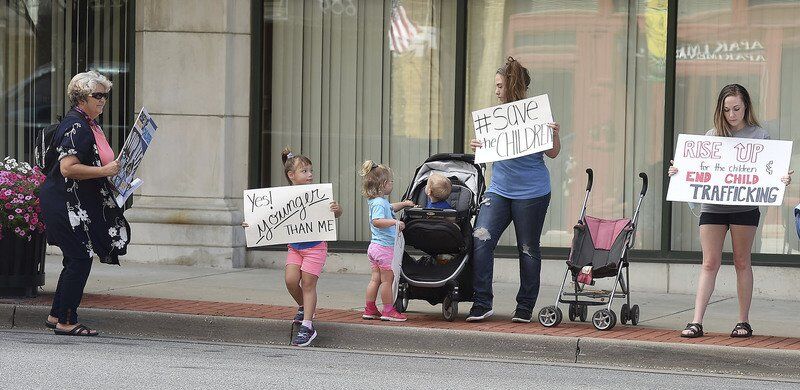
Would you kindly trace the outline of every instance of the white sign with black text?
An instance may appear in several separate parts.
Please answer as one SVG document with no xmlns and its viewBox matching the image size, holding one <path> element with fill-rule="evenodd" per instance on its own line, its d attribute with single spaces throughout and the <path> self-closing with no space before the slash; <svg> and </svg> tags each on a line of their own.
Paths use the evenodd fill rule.
<svg viewBox="0 0 800 390">
<path fill-rule="evenodd" d="M 261 246 L 316 241 L 333 241 L 337 240 L 336 223 L 334 214 L 330 209 L 330 205 L 333 200 L 332 183 L 324 184 L 298 185 L 248 190 L 244 190 L 244 218 L 247 225 L 245 232 L 247 247 Z"/>
<path fill-rule="evenodd" d="M 481 163 L 506 160 L 552 149 L 553 145 L 552 130 L 546 125 L 553 122 L 548 95 L 545 94 L 530 98 L 479 110 L 472 112 L 473 123 L 475 130 L 475 138 L 481 142 L 482 146 L 475 151 L 475 163 Z"/>
</svg>

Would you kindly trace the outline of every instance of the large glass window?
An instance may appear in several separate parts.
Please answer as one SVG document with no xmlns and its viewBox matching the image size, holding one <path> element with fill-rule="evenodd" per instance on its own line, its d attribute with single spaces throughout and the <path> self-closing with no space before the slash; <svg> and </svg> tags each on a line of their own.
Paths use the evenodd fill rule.
<svg viewBox="0 0 800 390">
<path fill-rule="evenodd" d="M 800 62 L 800 3 L 793 1 L 744 1 L 698 0 L 679 2 L 676 63 L 675 133 L 703 134 L 713 126 L 713 116 L 717 96 L 722 87 L 731 83 L 742 84 L 750 92 L 757 118 L 773 139 L 800 140 L 800 122 L 793 113 L 800 104 L 800 80 L 796 70 Z M 753 253 L 798 253 L 798 240 L 795 232 L 792 208 L 798 203 L 797 184 L 792 184 L 787 192 L 782 207 L 761 207 L 762 214 L 753 249 Z M 675 250 L 700 250 L 697 219 L 683 203 L 673 206 L 672 245 Z M 800 150 L 794 147 L 792 159 L 796 163 Z M 725 249 L 732 250 L 728 239 Z"/>
<path fill-rule="evenodd" d="M 263 33 L 264 55 L 261 165 L 262 169 L 261 186 L 287 185 L 280 159 L 281 150 L 288 146 L 312 159 L 318 182 L 333 182 L 334 195 L 346 211 L 339 222 L 339 241 L 368 241 L 369 237 L 365 200 L 360 194 L 359 168 L 365 159 L 386 163 L 393 168 L 396 183 L 392 201 L 399 200 L 417 167 L 428 155 L 453 150 L 453 103 L 455 32 L 455 0 L 413 0 L 397 1 L 349 0 L 313 0 L 295 1 L 265 0 Z"/>
<path fill-rule="evenodd" d="M 666 1 L 637 1 L 636 9 L 630 10 L 628 1 L 600 0 L 596 1 L 486 0 L 469 3 L 467 82 L 467 113 L 498 104 L 494 94 L 494 74 L 507 56 L 513 56 L 531 71 L 532 81 L 529 96 L 548 93 L 555 119 L 561 124 L 562 152 L 556 159 L 545 158 L 551 174 L 552 196 L 542 237 L 542 246 L 569 247 L 572 237 L 572 227 L 578 218 L 585 192 L 586 179 L 585 168 L 592 168 L 596 176 L 587 212 L 598 217 L 615 218 L 631 215 L 638 197 L 640 182 L 636 173 L 644 170 L 652 179 L 649 194 L 642 206 L 641 217 L 649 223 L 640 224 L 636 248 L 659 249 L 660 240 L 662 153 L 666 19 Z M 515 245 L 513 230 L 508 228 L 500 244 Z M 466 120 L 465 139 L 475 138 L 471 120 Z"/>
<path fill-rule="evenodd" d="M 104 73 L 114 84 L 112 96 L 100 121 L 113 147 L 118 150 L 124 138 L 132 107 L 131 100 L 132 78 L 129 73 L 133 50 L 128 32 L 131 25 L 131 4 L 126 0 L 104 1 L 74 0 L 0 0 L 0 95 L 0 156 L 8 155 L 29 161 L 37 130 L 53 122 L 70 108 L 66 98 L 66 87 L 73 74 L 92 69 Z"/>
</svg>

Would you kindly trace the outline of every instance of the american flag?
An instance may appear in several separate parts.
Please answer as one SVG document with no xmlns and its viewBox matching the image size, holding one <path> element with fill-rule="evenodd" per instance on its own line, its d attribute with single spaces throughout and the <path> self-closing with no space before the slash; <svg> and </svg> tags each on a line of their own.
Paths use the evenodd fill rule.
<svg viewBox="0 0 800 390">
<path fill-rule="evenodd" d="M 392 7 L 390 21 L 389 38 L 390 50 L 397 53 L 401 53 L 408 49 L 411 42 L 418 33 L 417 29 L 413 22 L 409 19 L 403 6 L 396 1 L 392 1 Z"/>
</svg>

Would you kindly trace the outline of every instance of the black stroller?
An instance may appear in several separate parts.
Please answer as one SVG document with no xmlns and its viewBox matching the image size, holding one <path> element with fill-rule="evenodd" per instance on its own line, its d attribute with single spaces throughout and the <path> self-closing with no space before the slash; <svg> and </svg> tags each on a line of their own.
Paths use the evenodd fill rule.
<svg viewBox="0 0 800 390">
<path fill-rule="evenodd" d="M 639 305 L 631 305 L 629 286 L 629 278 L 627 254 L 634 244 L 637 218 L 642 200 L 647 192 L 648 180 L 646 173 L 638 173 L 643 183 L 632 219 L 605 220 L 586 215 L 586 206 L 592 186 L 593 174 L 592 169 L 587 169 L 588 181 L 580 219 L 574 227 L 574 236 L 565 274 L 555 305 L 542 308 L 539 313 L 539 322 L 546 327 L 554 327 L 561 323 L 563 314 L 557 303 L 569 304 L 569 317 L 572 322 L 577 318 L 584 322 L 587 318 L 589 306 L 606 306 L 595 312 L 591 320 L 597 330 L 608 330 L 614 328 L 618 318 L 612 308 L 614 297 L 626 298 L 627 302 L 623 304 L 620 313 L 620 321 L 625 325 L 629 320 L 633 326 L 639 324 Z M 588 285 L 594 285 L 594 279 L 616 277 L 612 291 L 584 289 Z M 574 292 L 564 292 L 567 277 L 570 273 L 574 286 Z M 621 275 L 625 268 L 625 276 Z M 617 285 L 621 291 L 617 292 Z"/>
<path fill-rule="evenodd" d="M 485 184 L 482 166 L 474 163 L 474 155 L 444 153 L 431 156 L 419 167 L 403 198 L 412 200 L 423 207 L 406 208 L 400 218 L 405 224 L 404 234 L 406 247 L 412 247 L 424 253 L 417 258 L 405 251 L 402 262 L 395 308 L 402 313 L 406 310 L 410 299 L 423 299 L 433 305 L 442 304 L 442 312 L 445 320 L 453 321 L 458 313 L 458 302 L 470 300 L 472 296 L 472 269 L 470 260 L 472 255 L 472 219 L 477 213 L 479 202 L 485 189 Z M 454 209 L 425 209 L 428 199 L 424 190 L 429 176 L 434 171 L 450 179 L 453 189 L 447 200 Z"/>
</svg>

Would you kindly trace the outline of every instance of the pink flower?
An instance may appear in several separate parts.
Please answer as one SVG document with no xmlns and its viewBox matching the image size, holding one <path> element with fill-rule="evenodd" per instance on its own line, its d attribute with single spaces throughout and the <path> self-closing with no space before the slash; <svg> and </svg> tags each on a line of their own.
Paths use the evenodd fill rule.
<svg viewBox="0 0 800 390">
<path fill-rule="evenodd" d="M 13 215 L 9 215 L 8 218 L 9 220 L 13 220 L 14 218 L 14 216 Z"/>
</svg>

